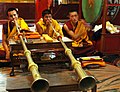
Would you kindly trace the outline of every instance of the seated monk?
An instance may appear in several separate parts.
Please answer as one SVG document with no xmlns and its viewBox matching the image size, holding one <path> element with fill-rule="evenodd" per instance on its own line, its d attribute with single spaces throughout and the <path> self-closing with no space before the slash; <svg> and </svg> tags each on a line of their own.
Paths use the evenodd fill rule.
<svg viewBox="0 0 120 92">
<path fill-rule="evenodd" d="M 42 13 L 42 17 L 36 24 L 36 28 L 38 33 L 42 36 L 44 34 L 46 34 L 52 38 L 55 39 L 57 38 L 57 36 L 53 29 L 53 27 L 56 31 L 57 32 L 62 36 L 63 36 L 63 33 L 61 28 L 57 21 L 52 18 L 52 15 L 50 10 L 49 9 L 45 9 L 45 11 L 44 9 Z"/>
<path fill-rule="evenodd" d="M 85 52 L 89 50 L 89 51 L 93 50 L 93 45 L 92 41 L 90 41 L 88 36 L 87 31 L 90 30 L 90 26 L 83 20 L 78 20 L 79 18 L 78 19 L 78 15 L 77 11 L 73 10 L 69 12 L 69 20 L 66 22 L 64 24 L 62 29 L 63 29 L 64 36 L 68 36 L 67 37 L 72 39 L 73 40 L 75 41 L 72 43 L 73 51 L 73 53 L 81 54 L 79 53 Z M 75 48 L 77 47 L 83 47 L 81 48 Z M 86 51 L 85 49 L 82 48 L 87 48 Z M 85 51 L 82 51 L 84 50 L 85 50 Z"/>
<path fill-rule="evenodd" d="M 6 13 L 8 18 L 8 19 L 7 23 L 3 24 L 2 37 L 2 44 L 4 49 L 6 53 L 6 59 L 10 59 L 10 50 L 8 42 L 10 39 L 14 38 L 17 33 L 18 35 L 17 29 L 15 24 L 15 20 L 16 20 L 21 29 L 21 31 L 29 30 L 27 23 L 25 22 L 23 18 L 19 17 L 18 16 L 18 10 L 15 8 L 9 8 Z"/>
</svg>

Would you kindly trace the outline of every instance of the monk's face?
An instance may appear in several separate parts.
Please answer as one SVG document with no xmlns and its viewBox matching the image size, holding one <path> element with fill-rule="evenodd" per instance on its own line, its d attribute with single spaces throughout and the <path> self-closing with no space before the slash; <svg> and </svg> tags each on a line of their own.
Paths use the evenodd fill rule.
<svg viewBox="0 0 120 92">
<path fill-rule="evenodd" d="M 74 11 L 75 12 L 70 12 L 69 14 L 69 18 L 72 23 L 76 24 L 78 21 L 78 13 Z"/>
<path fill-rule="evenodd" d="M 45 16 L 43 18 L 44 23 L 47 25 L 49 25 L 52 21 L 52 15 L 50 14 L 45 14 Z"/>
<path fill-rule="evenodd" d="M 16 11 L 14 9 L 13 11 L 9 11 L 8 14 L 8 19 L 11 21 L 17 20 L 18 19 L 18 15 Z"/>
</svg>

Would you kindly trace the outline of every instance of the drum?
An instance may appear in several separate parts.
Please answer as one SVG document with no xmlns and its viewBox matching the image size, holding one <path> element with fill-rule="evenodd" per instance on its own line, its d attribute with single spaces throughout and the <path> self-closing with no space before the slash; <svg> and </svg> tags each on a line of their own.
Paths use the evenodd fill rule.
<svg viewBox="0 0 120 92">
<path fill-rule="evenodd" d="M 100 20 L 101 20 L 102 13 L 103 11 L 103 7 L 104 1 L 102 0 L 82 0 L 82 10 L 83 16 L 86 21 L 87 22 L 91 24 L 98 22 Z M 108 18 L 107 19 L 112 21 L 116 16 L 119 10 L 119 6 L 108 6 L 107 16 Z M 120 2 L 120 0 L 108 0 L 108 4 L 119 4 Z"/>
</svg>

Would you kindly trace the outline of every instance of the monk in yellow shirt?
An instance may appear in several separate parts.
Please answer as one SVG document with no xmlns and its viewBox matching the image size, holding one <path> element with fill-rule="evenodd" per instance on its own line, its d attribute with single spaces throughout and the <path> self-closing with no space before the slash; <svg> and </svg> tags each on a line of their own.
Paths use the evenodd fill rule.
<svg viewBox="0 0 120 92">
<path fill-rule="evenodd" d="M 2 39 L 2 44 L 4 49 L 6 53 L 6 59 L 9 59 L 10 57 L 10 51 L 8 45 L 9 45 L 8 42 L 10 39 L 14 38 L 14 37 L 17 33 L 17 31 L 14 20 L 15 20 L 19 23 L 18 24 L 23 32 L 23 30 L 29 30 L 28 26 L 24 20 L 23 18 L 18 17 L 18 10 L 15 8 L 9 8 L 7 11 L 8 22 L 4 24 L 3 24 Z"/>
<path fill-rule="evenodd" d="M 63 33 L 61 28 L 57 21 L 52 18 L 52 15 L 50 10 L 48 9 L 44 10 L 42 13 L 42 17 L 36 24 L 37 33 L 38 31 L 40 35 L 45 34 L 49 34 L 47 35 L 53 38 L 57 38 L 56 34 L 53 29 L 54 28 L 62 37 L 63 35 Z M 52 27 L 53 27 L 53 28 L 52 29 Z"/>
</svg>

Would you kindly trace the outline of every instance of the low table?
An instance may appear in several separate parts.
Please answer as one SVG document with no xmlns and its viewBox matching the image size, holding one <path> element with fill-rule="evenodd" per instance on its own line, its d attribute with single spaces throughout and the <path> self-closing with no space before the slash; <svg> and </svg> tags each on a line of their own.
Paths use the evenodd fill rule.
<svg viewBox="0 0 120 92">
<path fill-rule="evenodd" d="M 76 91 L 80 91 L 79 87 L 78 86 L 78 78 L 74 70 L 70 70 L 66 68 L 65 67 L 64 65 L 58 66 L 60 65 L 45 65 L 44 67 L 39 66 L 39 70 L 41 71 L 40 74 L 42 77 L 43 78 L 47 79 L 49 82 L 49 88 L 48 92 L 63 92 Z M 16 77 L 10 78 L 7 79 L 7 85 L 6 90 L 9 92 L 31 92 L 30 89 L 32 82 L 34 81 L 30 72 L 28 72 L 24 73 L 26 72 L 22 73 L 22 76 L 21 73 L 19 77 L 18 74 Z M 96 92 L 96 85 L 92 90 L 92 92 Z"/>
</svg>

